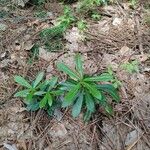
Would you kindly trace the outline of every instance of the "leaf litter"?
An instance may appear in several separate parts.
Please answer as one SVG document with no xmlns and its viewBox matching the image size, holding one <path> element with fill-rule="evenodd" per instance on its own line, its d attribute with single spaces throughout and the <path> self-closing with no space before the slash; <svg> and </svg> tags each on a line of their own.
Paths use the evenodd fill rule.
<svg viewBox="0 0 150 150">
<path fill-rule="evenodd" d="M 49 52 L 44 48 L 40 46 L 39 53 L 39 59 L 37 60 L 30 66 L 27 62 L 30 51 L 33 45 L 38 39 L 37 33 L 42 29 L 50 26 L 50 22 L 46 23 L 35 19 L 25 19 L 26 23 L 19 19 L 19 26 L 10 20 L 10 23 L 4 22 L 7 28 L 1 32 L 3 36 L 1 44 L 2 48 L 0 52 L 1 55 L 0 60 L 0 93 L 1 99 L 0 114 L 1 128 L 0 147 L 6 148 L 11 150 L 20 148 L 25 149 L 33 149 L 34 146 L 38 149 L 88 149 L 105 149 L 103 150 L 126 149 L 141 150 L 150 148 L 148 141 L 149 137 L 150 123 L 150 110 L 149 112 L 150 99 L 149 90 L 150 92 L 149 54 L 150 45 L 148 42 L 150 37 L 147 26 L 141 24 L 143 54 L 139 51 L 139 43 L 137 31 L 136 24 L 132 15 L 128 18 L 126 18 L 126 14 L 130 14 L 133 10 L 129 8 L 129 3 L 123 3 L 124 9 L 120 9 L 119 5 L 105 6 L 102 10 L 111 17 L 104 16 L 104 18 L 96 23 L 91 21 L 88 22 L 88 33 L 85 38 L 90 39 L 86 42 L 82 40 L 82 37 L 76 27 L 69 29 L 64 37 L 66 40 L 66 47 L 60 52 Z M 27 112 L 24 108 L 24 104 L 18 99 L 14 99 L 12 95 L 17 88 L 12 79 L 15 74 L 21 74 L 26 76 L 31 80 L 40 70 L 45 70 L 48 78 L 54 75 L 62 76 L 56 70 L 56 63 L 62 61 L 69 65 L 72 68 L 74 68 L 73 58 L 76 52 L 82 53 L 85 61 L 84 68 L 86 73 L 90 74 L 94 74 L 102 71 L 106 71 L 108 66 L 111 66 L 116 75 L 122 83 L 122 87 L 120 91 L 122 98 L 122 102 L 115 106 L 115 117 L 108 119 L 99 109 L 94 120 L 87 125 L 83 123 L 80 117 L 75 120 L 69 117 L 68 112 L 63 116 L 60 115 L 59 122 L 56 118 L 51 119 L 46 115 L 44 111 L 38 112 Z M 129 74 L 119 66 L 123 63 L 132 60 L 138 60 L 140 63 L 139 67 L 140 73 Z M 32 12 L 27 15 L 26 10 L 22 13 L 25 17 L 32 16 Z M 21 7 L 25 7 L 25 1 L 22 1 Z M 9 56 L 6 58 L 6 51 L 9 51 Z M 57 14 L 57 10 L 55 9 L 53 14 Z M 53 7 L 48 5 L 47 4 L 46 8 Z M 16 16 L 18 12 L 13 11 Z M 60 11 L 58 6 L 58 13 L 59 15 Z M 57 6 L 57 2 L 53 5 Z"/>
</svg>

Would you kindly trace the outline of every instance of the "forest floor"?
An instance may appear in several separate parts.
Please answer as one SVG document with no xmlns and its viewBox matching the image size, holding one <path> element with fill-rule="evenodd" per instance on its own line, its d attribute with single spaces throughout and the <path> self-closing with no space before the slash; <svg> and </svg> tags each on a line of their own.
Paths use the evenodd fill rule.
<svg viewBox="0 0 150 150">
<path fill-rule="evenodd" d="M 68 29 L 61 41 L 60 45 L 55 45 L 52 49 L 48 51 L 41 46 L 38 54 L 38 58 L 34 59 L 32 49 L 35 43 L 40 41 L 39 34 L 41 30 L 52 26 L 58 16 L 63 13 L 62 4 L 56 2 L 48 3 L 41 7 L 29 6 L 22 8 L 17 7 L 8 2 L 0 7 L 0 149 L 13 150 L 55 150 L 59 149 L 64 150 L 150 150 L 150 2 L 140 1 L 133 10 L 128 2 L 117 3 L 107 6 L 99 7 L 98 10 L 102 18 L 98 21 L 94 21 L 90 18 L 86 17 L 87 25 L 87 29 L 84 34 L 85 40 L 82 39 L 81 34 L 75 26 Z M 20 88 L 14 81 L 14 75 L 21 75 L 31 80 L 34 79 L 39 71 L 44 71 L 47 79 L 54 75 L 63 77 L 57 70 L 55 64 L 59 61 L 63 61 L 71 67 L 74 67 L 73 59 L 76 52 L 80 52 L 83 55 L 85 72 L 89 74 L 94 74 L 104 72 L 110 66 L 121 85 L 118 90 L 121 96 L 121 102 L 114 106 L 115 115 L 112 117 L 107 116 L 100 108 L 90 121 L 85 124 L 82 120 L 82 114 L 76 119 L 71 118 L 69 110 L 59 110 L 59 116 L 49 117 L 43 109 L 36 112 L 27 112 L 21 99 L 13 97 L 14 93 Z M 138 61 L 138 71 L 131 73 L 121 67 L 124 63 Z M 47 15 L 43 17 L 37 16 L 41 11 L 46 12 Z M 76 7 L 73 3 L 71 7 Z"/>
</svg>

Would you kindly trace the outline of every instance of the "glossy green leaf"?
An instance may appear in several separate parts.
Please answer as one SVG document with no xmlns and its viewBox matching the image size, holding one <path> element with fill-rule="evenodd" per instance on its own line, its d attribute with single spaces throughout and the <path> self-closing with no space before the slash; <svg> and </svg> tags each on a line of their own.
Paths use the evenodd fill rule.
<svg viewBox="0 0 150 150">
<path fill-rule="evenodd" d="M 101 101 L 102 100 L 102 96 L 100 91 L 98 90 L 97 89 L 94 85 L 86 83 L 87 82 L 83 82 L 83 86 L 87 89 L 88 89 L 88 90 L 92 95 L 94 97 Z"/>
<path fill-rule="evenodd" d="M 45 107 L 47 103 L 48 99 L 47 98 L 47 93 L 41 101 L 40 100 L 39 107 L 41 108 Z"/>
<path fill-rule="evenodd" d="M 37 76 L 33 84 L 33 88 L 34 88 L 40 83 L 44 76 L 44 72 L 40 72 Z"/>
<path fill-rule="evenodd" d="M 34 95 L 41 96 L 47 92 L 42 91 L 38 91 L 34 93 Z"/>
<path fill-rule="evenodd" d="M 31 103 L 27 104 L 27 108 L 26 106 L 27 111 L 35 111 L 39 109 L 39 103 L 37 102 L 33 102 L 35 103 Z"/>
<path fill-rule="evenodd" d="M 29 90 L 27 89 L 28 90 L 23 90 L 18 92 L 13 96 L 15 97 L 27 97 L 28 93 L 29 95 Z"/>
<path fill-rule="evenodd" d="M 66 95 L 63 102 L 62 107 L 66 107 L 72 104 L 74 101 L 77 95 L 80 88 L 80 84 L 77 84 L 74 88 L 70 89 L 70 90 Z"/>
<path fill-rule="evenodd" d="M 44 91 L 47 87 L 50 81 L 51 80 L 45 80 L 45 81 L 39 84 L 37 88 L 38 90 L 38 88 L 42 91 Z"/>
<path fill-rule="evenodd" d="M 47 98 L 49 106 L 52 106 L 52 101 L 53 103 L 52 98 L 52 97 L 50 93 L 48 91 L 47 96 Z"/>
<path fill-rule="evenodd" d="M 61 90 L 57 90 L 55 91 L 51 91 L 50 93 L 55 96 L 58 96 L 64 93 L 65 92 Z"/>
<path fill-rule="evenodd" d="M 58 77 L 53 77 L 53 78 L 49 80 L 49 87 L 50 85 L 49 91 L 50 89 L 51 91 L 52 87 L 53 89 L 56 84 L 58 80 Z"/>
<path fill-rule="evenodd" d="M 113 115 L 114 114 L 113 109 L 111 105 L 107 104 L 105 107 L 105 110 L 108 114 Z"/>
<path fill-rule="evenodd" d="M 30 102 L 33 100 L 34 91 L 29 91 L 31 92 L 27 95 L 26 100 Z"/>
<path fill-rule="evenodd" d="M 94 98 L 92 98 L 92 97 L 87 91 L 85 94 L 85 98 L 86 106 L 89 111 L 94 112 L 95 110 Z"/>
<path fill-rule="evenodd" d="M 73 79 L 79 80 L 80 79 L 78 75 L 67 66 L 63 63 L 59 63 L 58 62 L 57 67 L 60 71 L 62 71 L 68 75 Z"/>
<path fill-rule="evenodd" d="M 103 81 L 107 82 L 105 81 L 111 81 L 113 79 L 113 75 L 111 75 L 107 73 L 104 73 L 99 76 L 91 77 L 89 77 L 84 79 L 84 81 L 88 81 L 89 83 L 89 81 L 96 82 L 103 82 L 101 81 L 105 82 Z"/>
<path fill-rule="evenodd" d="M 113 101 L 114 99 L 117 103 L 118 102 L 120 101 L 120 97 L 117 91 L 112 85 L 108 84 L 100 84 L 102 85 L 97 85 L 97 88 L 108 93 L 111 97 L 112 95 Z"/>
<path fill-rule="evenodd" d="M 72 112 L 72 116 L 75 118 L 76 117 L 80 114 L 83 102 L 83 93 L 82 91 L 79 95 L 79 96 L 76 101 L 74 105 L 73 104 Z"/>
<path fill-rule="evenodd" d="M 84 121 L 87 122 L 90 120 L 92 113 L 91 111 L 87 110 L 84 115 Z"/>
<path fill-rule="evenodd" d="M 15 82 L 16 82 L 21 85 L 28 88 L 32 88 L 32 87 L 23 77 L 19 76 L 15 76 L 14 78 Z"/>
<path fill-rule="evenodd" d="M 70 82 L 66 81 L 67 82 L 60 83 L 60 88 L 58 89 L 65 91 L 71 91 L 69 90 L 73 88 L 77 85 Z"/>
<path fill-rule="evenodd" d="M 79 73 L 81 78 L 83 77 L 83 70 L 82 63 L 81 56 L 82 55 L 78 54 L 75 56 L 76 68 L 76 69 Z"/>
</svg>

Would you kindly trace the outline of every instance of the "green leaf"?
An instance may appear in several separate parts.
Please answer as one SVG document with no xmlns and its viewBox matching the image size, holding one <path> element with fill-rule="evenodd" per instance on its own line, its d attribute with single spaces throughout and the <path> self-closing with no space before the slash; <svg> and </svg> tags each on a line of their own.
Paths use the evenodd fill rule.
<svg viewBox="0 0 150 150">
<path fill-rule="evenodd" d="M 64 93 L 65 92 L 61 90 L 57 90 L 55 91 L 51 91 L 50 93 L 55 96 L 58 96 Z"/>
<path fill-rule="evenodd" d="M 98 91 L 96 87 L 93 85 L 89 84 L 85 82 L 83 82 L 83 86 L 87 89 L 88 89 L 88 90 L 93 96 L 94 97 L 98 99 L 98 100 L 102 100 L 102 96 L 100 91 Z"/>
<path fill-rule="evenodd" d="M 74 88 L 70 89 L 70 90 L 66 95 L 63 102 L 62 107 L 66 107 L 72 104 L 76 97 L 80 88 L 80 84 L 77 84 Z"/>
<path fill-rule="evenodd" d="M 104 73 L 99 76 L 91 77 L 89 77 L 84 79 L 84 81 L 89 81 L 87 82 L 91 81 L 95 82 L 106 81 L 111 81 L 113 79 L 113 75 L 111 75 L 107 73 Z"/>
<path fill-rule="evenodd" d="M 92 97 L 88 92 L 88 90 L 85 94 L 85 100 L 87 109 L 91 112 L 94 112 L 95 110 L 94 98 L 92 98 Z"/>
<path fill-rule="evenodd" d="M 29 95 L 29 90 L 27 89 L 28 90 L 23 90 L 18 92 L 13 96 L 15 97 L 27 97 L 28 93 Z"/>
<path fill-rule="evenodd" d="M 27 100 L 30 102 L 33 100 L 33 96 L 35 91 L 33 90 L 31 91 L 30 92 L 27 96 L 26 99 Z"/>
<path fill-rule="evenodd" d="M 108 93 L 111 97 L 112 95 L 113 101 L 114 99 L 117 103 L 118 102 L 120 101 L 120 97 L 117 91 L 114 87 L 115 86 L 113 86 L 109 84 L 100 84 L 102 85 L 97 85 L 97 88 Z"/>
<path fill-rule="evenodd" d="M 75 88 L 73 87 L 77 85 L 70 82 L 66 81 L 62 83 L 60 83 L 60 88 L 58 89 L 65 91 L 70 91 L 70 89 Z"/>
<path fill-rule="evenodd" d="M 41 101 L 40 100 L 39 107 L 41 108 L 45 107 L 47 103 L 48 99 L 47 98 L 47 93 Z"/>
<path fill-rule="evenodd" d="M 54 87 L 56 84 L 58 80 L 58 77 L 54 77 L 50 80 L 49 81 L 49 87 L 50 85 L 49 89 L 50 91 L 53 87 L 54 89 Z"/>
<path fill-rule="evenodd" d="M 83 100 L 83 90 L 79 95 L 79 96 L 76 101 L 74 105 L 73 104 L 72 112 L 72 116 L 75 118 L 76 117 L 80 114 L 82 106 Z"/>
<path fill-rule="evenodd" d="M 59 63 L 58 62 L 57 67 L 60 71 L 62 71 L 68 75 L 73 79 L 79 80 L 80 79 L 78 75 L 67 66 L 63 63 Z"/>
<path fill-rule="evenodd" d="M 78 54 L 75 56 L 76 68 L 79 73 L 82 79 L 83 75 L 83 70 L 82 63 L 81 56 L 82 55 Z"/>
<path fill-rule="evenodd" d="M 52 101 L 53 103 L 52 98 L 52 97 L 48 91 L 47 97 L 48 103 L 51 108 L 52 105 Z"/>
<path fill-rule="evenodd" d="M 27 108 L 26 106 L 27 111 L 35 111 L 39 109 L 39 103 L 38 102 L 35 102 L 27 104 Z"/>
<path fill-rule="evenodd" d="M 40 72 L 37 76 L 33 84 L 33 88 L 34 88 L 40 83 L 43 78 L 44 74 L 44 72 Z"/>
<path fill-rule="evenodd" d="M 23 77 L 19 76 L 15 76 L 14 78 L 15 82 L 16 82 L 21 85 L 28 88 L 32 88 L 32 87 Z"/>
<path fill-rule="evenodd" d="M 35 92 L 34 95 L 41 96 L 47 92 L 41 91 L 37 91 L 39 92 Z"/>
<path fill-rule="evenodd" d="M 85 114 L 84 115 L 84 121 L 87 122 L 90 120 L 92 113 L 91 111 L 87 110 Z"/>
<path fill-rule="evenodd" d="M 105 110 L 108 114 L 113 115 L 114 114 L 112 106 L 108 104 L 106 104 L 105 109 Z"/>
<path fill-rule="evenodd" d="M 38 90 L 38 88 L 43 91 L 46 89 L 48 84 L 49 84 L 50 80 L 45 80 L 45 81 L 39 84 L 37 88 Z"/>
</svg>

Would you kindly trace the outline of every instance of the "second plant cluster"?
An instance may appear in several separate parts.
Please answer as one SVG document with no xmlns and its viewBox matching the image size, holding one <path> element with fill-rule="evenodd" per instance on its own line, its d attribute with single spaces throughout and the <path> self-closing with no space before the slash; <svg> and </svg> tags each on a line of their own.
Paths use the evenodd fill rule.
<svg viewBox="0 0 150 150">
<path fill-rule="evenodd" d="M 82 60 L 80 53 L 75 56 L 75 68 L 76 69 L 72 70 L 67 66 L 63 63 L 58 63 L 57 66 L 58 70 L 62 71 L 63 72 L 68 76 L 67 80 L 62 82 L 58 82 L 58 77 L 54 77 L 49 80 L 43 80 L 44 76 L 44 72 L 40 72 L 37 76 L 36 78 L 31 84 L 21 76 L 15 76 L 15 81 L 26 89 L 24 89 L 20 91 L 15 94 L 15 97 L 20 97 L 24 98 L 24 101 L 27 106 L 27 110 L 34 111 L 38 110 L 39 109 L 44 109 L 49 113 L 47 114 L 52 115 L 55 109 L 58 108 L 65 108 L 71 106 L 72 108 L 72 115 L 73 117 L 77 117 L 83 109 L 84 115 L 84 120 L 87 121 L 91 118 L 92 113 L 94 113 L 99 105 L 104 108 L 107 113 L 111 115 L 113 115 L 113 109 L 112 109 L 110 101 L 108 101 L 109 97 L 111 97 L 115 102 L 119 102 L 120 100 L 119 95 L 116 89 L 111 83 L 112 79 L 114 78 L 112 74 L 106 73 L 96 76 L 91 76 L 84 74 Z M 110 84 L 107 83 L 110 81 Z"/>
</svg>

